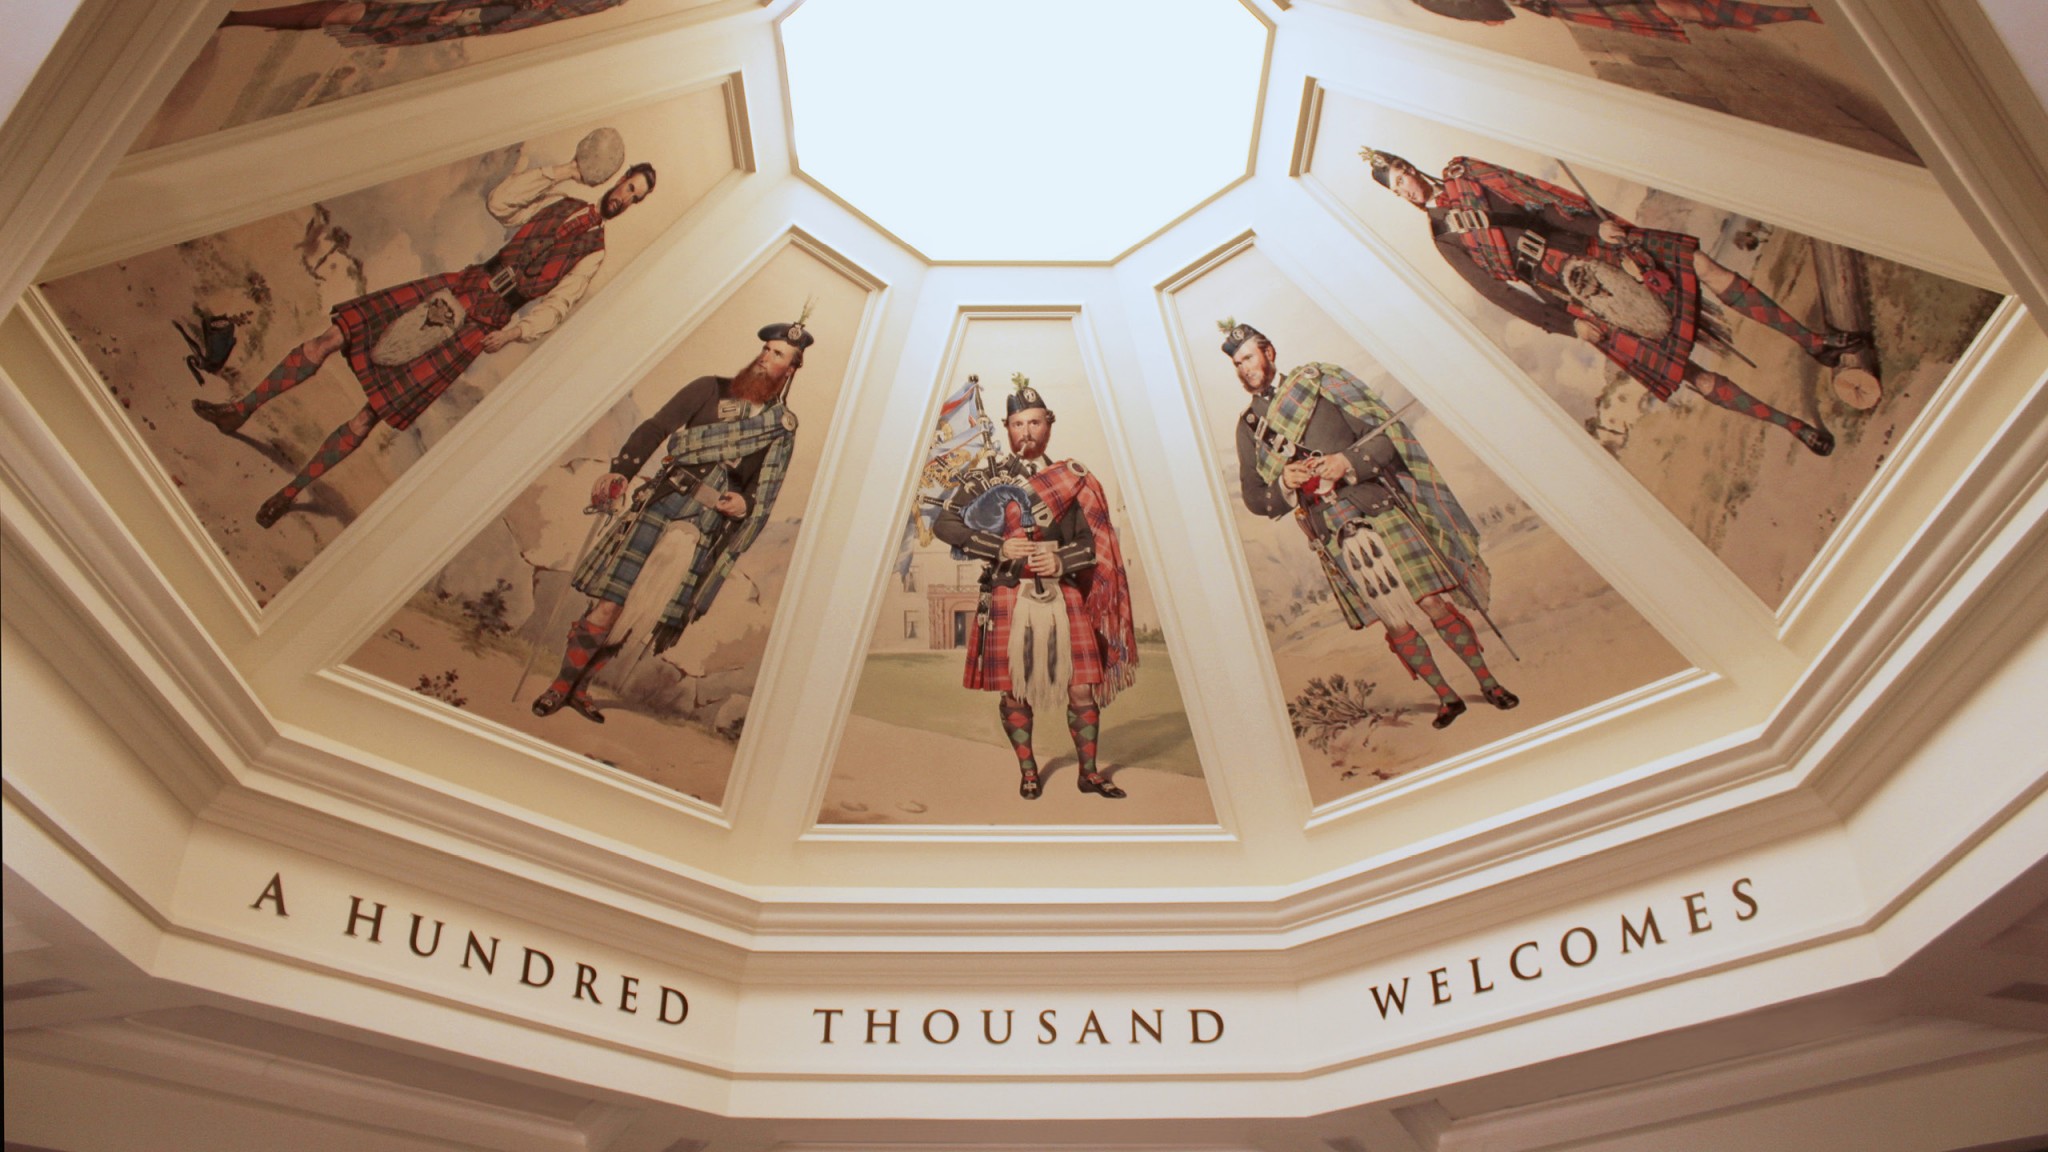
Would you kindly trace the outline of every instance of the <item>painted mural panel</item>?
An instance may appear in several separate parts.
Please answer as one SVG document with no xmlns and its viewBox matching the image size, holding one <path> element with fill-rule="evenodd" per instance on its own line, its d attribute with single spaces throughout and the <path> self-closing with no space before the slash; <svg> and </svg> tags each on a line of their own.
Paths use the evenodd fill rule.
<svg viewBox="0 0 2048 1152">
<path fill-rule="evenodd" d="M 571 315 L 732 168 L 722 93 L 709 90 L 427 171 L 43 284 L 46 300 L 257 601 L 265 603 Z"/>
<path fill-rule="evenodd" d="M 1079 824 L 1212 825 L 1215 817 L 1131 522 L 1071 319 L 1019 317 L 968 321 L 945 381 L 937 425 L 919 437 L 931 445 L 912 514 L 906 522 L 819 817 L 822 824 L 1065 825 Z"/>
<path fill-rule="evenodd" d="M 348 659 L 349 665 L 468 712 L 711 803 L 720 803 L 738 749 L 828 432 L 838 409 L 868 290 L 797 243 L 782 248 Z"/>
<path fill-rule="evenodd" d="M 1753 3 L 1748 0 L 1333 0 L 1335 6 L 1426 33 L 1909 163 L 1920 163 L 1913 149 L 1885 109 L 1876 87 L 1848 54 L 1814 7 L 1789 3 Z"/>
<path fill-rule="evenodd" d="M 708 7 L 715 0 L 321 0 L 284 4 L 266 0 L 240 0 L 183 75 L 132 147 L 140 151 L 427 77 L 655 17 Z"/>
<path fill-rule="evenodd" d="M 1685 660 L 1508 487 L 1255 248 L 1248 248 L 1174 292 L 1172 300 L 1186 336 L 1201 424 L 1220 469 L 1314 801 L 1322 804 L 1591 707 L 1686 669 Z"/>
<path fill-rule="evenodd" d="M 1334 95 L 1326 99 L 1312 175 L 1458 307 L 1769 605 L 1780 605 L 2000 303 L 1993 293 L 1674 195 L 1359 101 Z M 1355 153 L 1358 144 L 1378 150 L 1377 164 Z"/>
</svg>

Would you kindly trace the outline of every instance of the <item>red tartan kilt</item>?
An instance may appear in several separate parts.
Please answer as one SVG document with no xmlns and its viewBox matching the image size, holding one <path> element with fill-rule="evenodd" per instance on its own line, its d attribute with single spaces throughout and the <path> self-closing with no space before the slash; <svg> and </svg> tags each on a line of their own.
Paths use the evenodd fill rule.
<svg viewBox="0 0 2048 1152">
<path fill-rule="evenodd" d="M 369 406 L 381 421 L 395 429 L 406 429 L 481 355 L 484 334 L 504 326 L 510 317 L 503 300 L 490 290 L 482 269 L 471 267 L 402 284 L 347 301 L 332 308 L 331 318 L 344 335 L 344 347 L 351 367 L 362 386 Z M 371 358 L 372 349 L 390 326 L 405 313 L 442 289 L 449 289 L 462 303 L 468 318 L 456 335 L 412 360 L 398 365 L 376 364 Z"/>
<path fill-rule="evenodd" d="M 969 689 L 1008 692 L 1014 690 L 1007 661 L 1011 622 L 1018 593 L 1017 586 L 994 588 L 990 629 L 972 629 L 968 639 L 966 666 L 962 684 Z M 1058 585 L 1065 603 L 1069 642 L 1066 647 L 1072 670 L 1071 684 L 1102 684 L 1104 671 L 1098 643 L 1080 591 L 1072 584 L 1063 582 Z"/>
<path fill-rule="evenodd" d="M 1654 341 L 1614 328 L 1599 348 L 1610 361 L 1661 399 L 1667 399 L 1684 382 L 1698 334 L 1699 285 L 1693 259 L 1699 243 L 1696 237 L 1687 234 L 1641 228 L 1634 235 L 1671 280 L 1671 287 L 1659 297 L 1674 317 L 1670 330 L 1662 339 Z M 1615 263 L 1624 249 L 1595 244 L 1593 257 L 1612 257 L 1606 262 Z"/>
</svg>

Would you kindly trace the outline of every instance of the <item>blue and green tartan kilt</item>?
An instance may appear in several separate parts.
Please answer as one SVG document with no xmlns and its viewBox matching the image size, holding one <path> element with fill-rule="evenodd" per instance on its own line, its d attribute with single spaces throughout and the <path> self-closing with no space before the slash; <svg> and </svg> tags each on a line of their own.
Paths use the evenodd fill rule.
<svg viewBox="0 0 2048 1152">
<path fill-rule="evenodd" d="M 1354 519 L 1368 523 L 1388 547 L 1403 582 L 1414 599 L 1420 600 L 1432 594 L 1462 592 L 1462 588 L 1455 574 L 1439 561 L 1423 536 L 1405 514 L 1393 510 L 1361 516 L 1304 516 L 1301 523 L 1311 537 L 1311 546 L 1322 550 L 1336 568 L 1324 567 L 1334 594 L 1366 613 L 1363 601 L 1338 572 L 1343 564 L 1338 549 L 1344 524 Z M 1331 508 L 1329 504 L 1321 502 L 1309 508 Z"/>
<path fill-rule="evenodd" d="M 672 493 L 650 504 L 636 516 L 624 516 L 608 530 L 603 540 L 583 558 L 572 576 L 572 586 L 585 595 L 621 604 L 626 601 L 646 562 L 668 525 L 678 520 L 696 524 L 701 532 L 705 530 L 704 517 L 719 515 L 680 493 Z"/>
</svg>

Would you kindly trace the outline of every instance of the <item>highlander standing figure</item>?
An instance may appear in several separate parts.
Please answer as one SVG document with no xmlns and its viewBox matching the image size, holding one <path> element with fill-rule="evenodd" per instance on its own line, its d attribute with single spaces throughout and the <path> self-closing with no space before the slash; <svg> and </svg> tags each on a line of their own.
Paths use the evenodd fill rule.
<svg viewBox="0 0 2048 1152">
<path fill-rule="evenodd" d="M 420 45 L 470 37 L 508 33 L 609 10 L 625 0 L 316 0 L 300 3 L 228 12 L 220 27 L 249 27 L 288 31 L 324 29 L 343 44 L 352 47 Z"/>
<path fill-rule="evenodd" d="M 1479 555 L 1479 533 L 1424 450 L 1405 424 L 1358 378 L 1332 363 L 1307 363 L 1279 376 L 1273 344 L 1254 327 L 1225 319 L 1222 348 L 1251 399 L 1235 430 L 1241 494 L 1248 511 L 1271 519 L 1291 513 L 1308 539 L 1350 629 L 1381 623 L 1387 645 L 1413 677 L 1423 680 L 1439 698 L 1434 727 L 1444 729 L 1468 709 L 1439 671 L 1423 630 L 1434 630 L 1472 671 L 1487 702 L 1505 711 L 1521 702 L 1489 671 L 1477 634 L 1460 607 L 1484 617 L 1490 598 L 1490 571 Z"/>
<path fill-rule="evenodd" d="M 1414 0 L 1417 5 L 1436 14 L 1484 24 L 1502 24 L 1521 12 L 1579 25 L 1681 43 L 1691 42 L 1682 24 L 1690 23 L 1706 29 L 1753 31 L 1763 26 L 1792 22 L 1821 23 L 1818 14 L 1809 6 L 1754 3 L 1749 0 Z"/>
<path fill-rule="evenodd" d="M 1376 181 L 1427 214 L 1439 256 L 1486 300 L 1544 331 L 1585 341 L 1662 401 L 1683 384 L 1718 406 L 1786 430 L 1816 456 L 1831 454 L 1836 440 L 1826 428 L 1796 418 L 1746 392 L 1731 379 L 1692 360 L 1700 342 L 1730 348 L 1715 316 L 1701 306 L 1702 283 L 1730 310 L 1784 334 L 1817 362 L 1832 369 L 1869 354 L 1868 333 L 1813 332 L 1750 281 L 1708 257 L 1690 234 L 1637 227 L 1597 208 L 1587 197 L 1510 169 L 1460 156 L 1444 168 L 1442 180 L 1431 178 L 1397 155 L 1362 149 Z"/>
<path fill-rule="evenodd" d="M 786 405 L 788 387 L 814 337 L 803 325 L 809 310 L 795 322 L 760 328 L 761 352 L 733 377 L 703 376 L 687 384 L 631 434 L 591 491 L 591 510 L 610 511 L 665 437 L 667 449 L 657 470 L 636 489 L 630 509 L 578 563 L 571 585 L 595 601 L 570 628 L 558 675 L 531 704 L 535 716 L 548 717 L 566 706 L 591 722 L 605 722 L 588 691 L 595 675 L 624 644 L 610 640 L 611 630 L 658 540 L 671 524 L 688 525 L 698 536 L 689 569 L 665 606 L 650 638 L 655 653 L 666 651 L 708 610 L 738 559 L 762 533 L 781 488 L 793 451 L 798 420 Z"/>
<path fill-rule="evenodd" d="M 387 288 L 334 306 L 329 327 L 290 351 L 252 391 L 229 403 L 193 400 L 194 412 L 226 434 L 234 435 L 258 408 L 313 377 L 328 358 L 341 351 L 363 390 L 366 405 L 332 433 L 294 477 L 257 510 L 256 522 L 269 529 L 285 514 L 298 494 L 360 447 L 378 421 L 405 430 L 484 353 L 496 352 L 515 342 L 536 342 L 556 327 L 588 291 L 604 260 L 605 224 L 651 194 L 657 178 L 651 164 L 634 164 L 596 203 L 562 193 L 557 188 L 572 179 L 593 187 L 611 176 L 623 161 L 623 143 L 613 129 L 598 129 L 584 139 L 573 162 L 515 172 L 490 192 L 486 208 L 512 233 L 497 253 L 481 263 Z"/>
<path fill-rule="evenodd" d="M 1096 768 L 1101 709 L 1134 681 L 1137 657 L 1129 584 L 1102 484 L 1077 461 L 1050 461 L 1046 454 L 1055 415 L 1020 373 L 1007 400 L 1005 425 L 1012 453 L 966 479 L 938 515 L 931 530 L 961 557 L 983 561 L 977 619 L 968 639 L 964 685 L 971 689 L 1000 692 L 1001 723 L 1019 762 L 1019 795 L 1028 800 L 1040 797 L 1043 783 L 1031 740 L 1035 715 L 1063 707 L 1078 759 L 1078 790 L 1116 800 L 1127 793 Z"/>
</svg>

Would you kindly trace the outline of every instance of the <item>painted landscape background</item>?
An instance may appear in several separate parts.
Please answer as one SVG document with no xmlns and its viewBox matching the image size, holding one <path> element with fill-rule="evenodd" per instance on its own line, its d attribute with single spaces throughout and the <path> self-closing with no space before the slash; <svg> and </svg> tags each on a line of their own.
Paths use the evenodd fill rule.
<svg viewBox="0 0 2048 1152">
<path fill-rule="evenodd" d="M 823 451 L 830 436 L 867 298 L 867 290 L 797 245 L 778 252 L 652 371 L 347 660 L 352 667 L 714 805 L 724 798 Z M 569 625 L 591 602 L 567 584 L 594 522 L 581 511 L 628 434 L 699 375 L 732 375 L 760 351 L 759 327 L 796 318 L 807 299 L 814 305 L 807 326 L 817 337 L 790 389 L 790 408 L 800 422 L 790 470 L 765 531 L 740 560 L 710 610 L 665 654 L 646 651 L 646 636 L 689 565 L 696 530 L 672 525 L 646 564 L 611 634 L 627 646 L 595 679 L 592 694 L 607 715 L 604 725 L 592 724 L 567 708 L 545 719 L 533 716 L 529 705 L 555 675 Z"/>
<path fill-rule="evenodd" d="M 1474 678 L 1437 635 L 1426 636 L 1446 678 L 1471 708 L 1448 729 L 1432 729 L 1437 697 L 1387 650 L 1383 628 L 1349 629 L 1305 538 L 1290 517 L 1270 520 L 1247 511 L 1240 497 L 1234 432 L 1247 397 L 1222 351 L 1216 321 L 1229 317 L 1257 327 L 1274 343 L 1281 372 L 1309 360 L 1338 364 L 1360 378 L 1397 412 L 1413 397 L 1256 248 L 1246 250 L 1174 292 L 1173 303 L 1185 334 L 1201 425 L 1219 471 L 1284 695 L 1297 722 L 1297 743 L 1313 802 L 1326 803 L 1588 708 L 1686 669 L 1689 665 L 1643 618 L 1428 410 L 1417 404 L 1403 416 L 1481 533 L 1481 554 L 1493 574 L 1492 617 L 1521 656 L 1518 662 L 1480 618 L 1471 619 L 1495 676 L 1522 699 L 1516 710 L 1498 711 L 1481 700 Z M 1305 733 L 1301 721 L 1315 714 L 1332 720 Z"/>
<path fill-rule="evenodd" d="M 1108 445 L 1071 322 L 1064 319 L 978 319 L 968 322 L 953 369 L 938 386 L 947 395 L 976 373 L 1001 451 L 1009 445 L 1000 427 L 1012 372 L 1023 372 L 1056 415 L 1048 457 L 1077 460 L 1103 483 L 1129 573 L 1140 648 L 1136 682 L 1103 711 L 1098 766 L 1130 795 L 1116 802 L 1077 792 L 1076 759 L 1063 715 L 1037 717 L 1034 742 L 1046 785 L 1040 799 L 1025 802 L 1018 794 L 1016 759 L 998 721 L 997 694 L 963 688 L 964 648 L 933 648 L 934 614 L 949 628 L 951 614 L 933 612 L 934 595 L 951 605 L 974 594 L 981 564 L 954 560 L 942 542 L 912 547 L 907 566 L 887 576 L 881 609 L 819 815 L 823 824 L 1214 824 L 1214 814 L 1144 565 L 1139 540 Z M 920 444 L 930 441 L 929 428 L 913 432 Z"/>
<path fill-rule="evenodd" d="M 40 286 L 56 314 L 209 535 L 258 601 L 268 602 L 402 474 L 525 360 L 534 345 L 516 342 L 479 358 L 407 431 L 377 424 L 362 447 L 299 497 L 294 510 L 268 531 L 254 524 L 253 514 L 334 429 L 363 406 L 364 393 L 342 353 L 332 357 L 308 381 L 260 408 L 233 438 L 193 414 L 192 400 L 231 401 L 255 385 L 291 349 L 328 326 L 331 307 L 359 295 L 486 259 L 504 243 L 508 232 L 484 208 L 491 189 L 516 170 L 566 161 L 592 124 L 552 134 L 63 278 Z M 660 177 L 655 194 L 606 225 L 606 253 L 600 273 L 578 309 L 587 308 L 632 260 L 732 169 L 722 91 L 710 89 L 608 118 L 625 140 L 629 160 L 653 162 Z M 221 373 L 196 379 L 184 364 L 189 350 L 173 322 L 196 325 L 201 314 L 240 317 L 235 350 Z M 602 189 L 569 188 L 594 199 Z"/>
<path fill-rule="evenodd" d="M 2002 301 L 1997 294 L 1887 260 L 1841 248 L 1860 263 L 1866 286 L 1863 296 L 1881 365 L 1883 397 L 1873 409 L 1859 412 L 1834 395 L 1829 373 L 1782 335 L 1743 317 L 1729 320 L 1735 347 L 1755 365 L 1701 348 L 1694 356 L 1769 404 L 1830 429 L 1837 441 L 1830 457 L 1815 457 L 1783 431 L 1712 405 L 1684 388 L 1662 403 L 1582 341 L 1541 332 L 1481 299 L 1438 254 L 1425 214 L 1380 187 L 1355 152 L 1362 144 L 1399 154 L 1433 175 L 1460 154 L 1491 161 L 1570 188 L 1570 181 L 1554 159 L 1366 102 L 1333 94 L 1325 100 L 1312 177 L 1444 295 L 1770 606 L 1778 607 Z M 1814 241 L 1797 232 L 1574 165 L 1599 205 L 1638 225 L 1692 233 L 1709 257 L 1752 281 L 1815 331 L 1825 328 Z"/>
</svg>

